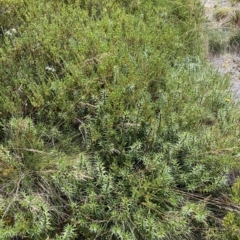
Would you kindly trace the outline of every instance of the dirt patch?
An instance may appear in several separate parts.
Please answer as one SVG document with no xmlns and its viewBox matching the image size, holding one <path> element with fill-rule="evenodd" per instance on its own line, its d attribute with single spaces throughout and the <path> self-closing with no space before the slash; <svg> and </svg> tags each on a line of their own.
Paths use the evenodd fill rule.
<svg viewBox="0 0 240 240">
<path fill-rule="evenodd" d="M 230 53 L 227 53 L 217 56 L 216 55 L 211 57 L 211 61 L 213 65 L 218 71 L 220 74 L 224 75 L 228 75 L 231 79 L 231 88 L 233 92 L 234 96 L 236 100 L 240 101 L 240 56 L 236 54 Z"/>
</svg>

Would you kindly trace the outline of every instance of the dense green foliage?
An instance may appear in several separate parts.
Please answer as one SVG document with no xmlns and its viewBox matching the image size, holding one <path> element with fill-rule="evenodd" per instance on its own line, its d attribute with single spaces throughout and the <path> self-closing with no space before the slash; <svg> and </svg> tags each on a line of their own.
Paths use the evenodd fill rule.
<svg viewBox="0 0 240 240">
<path fill-rule="evenodd" d="M 0 112 L 1 116 L 0 175 L 0 236 L 4 239 L 135 239 L 192 239 L 196 237 L 207 238 L 225 236 L 236 237 L 236 232 L 229 228 L 228 222 L 236 220 L 236 227 L 239 222 L 239 201 L 227 199 L 228 206 L 222 204 L 222 196 L 229 193 L 228 171 L 238 168 L 239 148 L 239 115 L 228 91 L 229 83 L 208 67 L 204 59 L 205 47 L 200 4 L 192 0 L 156 1 L 130 0 L 126 1 L 88 0 L 42 1 L 0 0 L 1 46 L 0 51 Z M 222 220 L 230 208 L 235 217 L 227 215 L 222 225 Z"/>
</svg>

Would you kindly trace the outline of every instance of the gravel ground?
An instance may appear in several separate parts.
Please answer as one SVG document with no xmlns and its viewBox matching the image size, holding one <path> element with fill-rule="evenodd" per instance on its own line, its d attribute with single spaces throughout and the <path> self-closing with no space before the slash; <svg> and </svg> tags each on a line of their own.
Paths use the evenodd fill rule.
<svg viewBox="0 0 240 240">
<path fill-rule="evenodd" d="M 234 96 L 236 100 L 240 101 L 240 56 L 236 54 L 232 53 L 227 53 L 217 56 L 213 56 L 211 57 L 211 61 L 215 69 L 216 68 L 219 72 L 220 74 L 225 75 L 227 74 L 231 79 L 231 88 L 233 92 Z"/>
</svg>

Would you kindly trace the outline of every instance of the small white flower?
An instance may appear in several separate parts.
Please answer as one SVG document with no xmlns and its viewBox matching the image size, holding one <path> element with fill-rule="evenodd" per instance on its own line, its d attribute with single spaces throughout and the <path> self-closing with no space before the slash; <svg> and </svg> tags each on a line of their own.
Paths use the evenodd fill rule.
<svg viewBox="0 0 240 240">
<path fill-rule="evenodd" d="M 51 72 L 55 72 L 56 71 L 55 68 L 54 68 L 51 66 L 46 66 L 45 70 Z"/>
<path fill-rule="evenodd" d="M 16 34 L 17 32 L 18 31 L 14 28 L 13 28 L 10 30 L 12 34 Z"/>
<path fill-rule="evenodd" d="M 10 30 L 9 30 L 5 32 L 5 35 L 8 36 L 12 36 L 12 34 Z"/>
<path fill-rule="evenodd" d="M 10 36 L 10 37 L 17 34 L 17 30 L 14 28 L 11 29 L 6 31 L 5 34 L 6 36 Z"/>
</svg>

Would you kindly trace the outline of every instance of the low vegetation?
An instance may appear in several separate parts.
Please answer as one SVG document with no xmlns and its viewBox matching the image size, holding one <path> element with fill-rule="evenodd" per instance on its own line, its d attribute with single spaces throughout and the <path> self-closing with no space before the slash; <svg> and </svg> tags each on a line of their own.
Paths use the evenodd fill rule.
<svg viewBox="0 0 240 240">
<path fill-rule="evenodd" d="M 233 34 L 230 38 L 229 43 L 231 47 L 234 51 L 239 52 L 240 50 L 240 30 L 239 30 Z"/>
<path fill-rule="evenodd" d="M 57 239 L 61 240 L 82 239 L 137 239 L 222 239 L 226 236 L 230 239 L 237 239 L 239 235 L 239 181 L 235 184 L 239 167 L 239 111 L 229 90 L 229 79 L 221 77 L 208 66 L 205 60 L 205 36 L 202 26 L 203 21 L 201 4 L 191 0 L 158 1 L 152 0 L 110 1 L 84 0 L 46 1 L 0 0 L 1 45 L 0 60 L 1 91 L 0 102 L 0 239 Z"/>
<path fill-rule="evenodd" d="M 214 24 L 210 27 L 212 28 L 208 29 L 206 35 L 208 36 L 209 48 L 209 52 L 214 55 L 218 54 L 222 54 L 228 52 L 239 52 L 239 37 L 240 15 L 240 10 L 235 6 L 236 2 L 233 2 L 231 7 L 216 7 L 213 14 Z"/>
<path fill-rule="evenodd" d="M 232 14 L 232 9 L 228 7 L 221 7 L 223 8 L 219 8 L 215 11 L 214 16 L 218 21 L 225 18 L 231 14 Z"/>
</svg>

